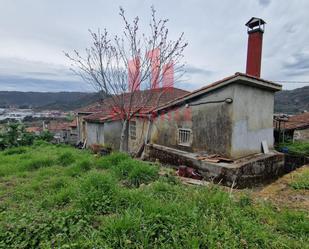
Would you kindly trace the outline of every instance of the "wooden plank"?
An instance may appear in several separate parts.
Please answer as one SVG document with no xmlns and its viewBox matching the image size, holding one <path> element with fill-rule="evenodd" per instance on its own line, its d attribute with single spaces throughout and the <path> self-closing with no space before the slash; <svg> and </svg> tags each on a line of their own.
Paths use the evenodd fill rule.
<svg viewBox="0 0 309 249">
<path fill-rule="evenodd" d="M 198 180 L 190 178 L 182 177 L 179 176 L 178 178 L 184 183 L 186 184 L 197 185 L 201 186 L 205 186 L 209 185 L 209 182 L 207 182 L 202 180 Z"/>
</svg>

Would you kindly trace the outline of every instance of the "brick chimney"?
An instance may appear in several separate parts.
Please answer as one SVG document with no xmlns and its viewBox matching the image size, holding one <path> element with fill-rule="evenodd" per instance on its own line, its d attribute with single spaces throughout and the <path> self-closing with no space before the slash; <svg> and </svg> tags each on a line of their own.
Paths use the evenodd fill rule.
<svg viewBox="0 0 309 249">
<path fill-rule="evenodd" d="M 263 37 L 265 21 L 259 18 L 253 17 L 246 23 L 248 34 L 248 44 L 247 57 L 246 74 L 251 75 L 256 77 L 260 77 L 261 70 L 262 48 Z"/>
</svg>

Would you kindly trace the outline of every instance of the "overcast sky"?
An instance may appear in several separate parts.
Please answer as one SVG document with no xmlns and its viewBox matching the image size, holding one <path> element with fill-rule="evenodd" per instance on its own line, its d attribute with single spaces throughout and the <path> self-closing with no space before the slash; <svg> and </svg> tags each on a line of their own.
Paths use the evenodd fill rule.
<svg viewBox="0 0 309 249">
<path fill-rule="evenodd" d="M 262 78 L 273 80 L 309 81 L 309 14 L 309 0 L 291 0 L 287 1 L 273 0 L 240 0 L 236 1 L 226 0 L 158 0 L 154 1 L 130 0 L 123 1 L 113 0 L 17 0 L 0 0 L 0 90 L 35 91 L 94 91 L 91 87 L 87 85 L 69 71 L 69 63 L 63 55 L 63 51 L 81 50 L 89 45 L 90 40 L 88 29 L 107 28 L 111 33 L 116 34 L 121 32 L 122 23 L 118 14 L 118 6 L 123 6 L 130 18 L 137 15 L 141 18 L 142 23 L 148 24 L 150 17 L 150 6 L 154 5 L 159 17 L 170 19 L 168 26 L 172 37 L 177 37 L 181 32 L 185 32 L 185 37 L 189 44 L 185 52 L 185 60 L 187 64 L 187 71 L 185 79 L 177 86 L 192 90 L 238 72 L 245 72 L 247 44 L 247 36 L 245 24 L 252 16 L 263 18 L 267 22 L 264 35 L 263 47 Z M 309 84 L 283 83 L 284 89 L 297 88 Z"/>
</svg>

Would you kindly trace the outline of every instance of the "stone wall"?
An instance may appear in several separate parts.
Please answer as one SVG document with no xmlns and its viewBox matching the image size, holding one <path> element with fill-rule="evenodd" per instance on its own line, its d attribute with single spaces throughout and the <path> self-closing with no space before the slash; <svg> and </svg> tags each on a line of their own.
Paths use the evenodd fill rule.
<svg viewBox="0 0 309 249">
<path fill-rule="evenodd" d="M 242 188 L 255 186 L 275 180 L 280 176 L 292 170 L 290 166 L 289 168 L 284 162 L 284 154 L 275 152 L 268 154 L 259 154 L 243 160 L 231 164 L 223 163 L 211 163 L 204 161 L 197 160 L 195 154 L 153 144 L 153 145 L 146 145 L 146 158 L 153 161 L 158 160 L 162 163 L 176 166 L 183 165 L 197 169 L 203 176 L 206 180 L 213 181 L 217 183 L 219 182 L 227 186 L 231 186 L 233 185 L 238 188 Z"/>
</svg>

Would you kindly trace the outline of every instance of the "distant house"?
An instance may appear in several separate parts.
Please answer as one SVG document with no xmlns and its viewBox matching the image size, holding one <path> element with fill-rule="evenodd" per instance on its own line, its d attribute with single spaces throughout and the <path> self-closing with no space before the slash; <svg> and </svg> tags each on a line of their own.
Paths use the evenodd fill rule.
<svg viewBox="0 0 309 249">
<path fill-rule="evenodd" d="M 276 134 L 280 135 L 280 142 L 288 140 L 299 141 L 309 141 L 309 112 L 305 112 L 297 115 L 282 117 L 275 118 L 275 124 L 274 122 Z"/>
<path fill-rule="evenodd" d="M 36 135 L 40 135 L 43 130 L 43 128 L 41 127 L 28 127 L 24 130 L 26 130 L 26 132 L 33 133 Z"/>
<path fill-rule="evenodd" d="M 66 122 L 53 120 L 47 124 L 47 130 L 52 133 L 54 137 L 53 142 L 58 143 L 69 143 L 70 139 L 71 130 L 70 127 L 70 122 Z"/>
</svg>

